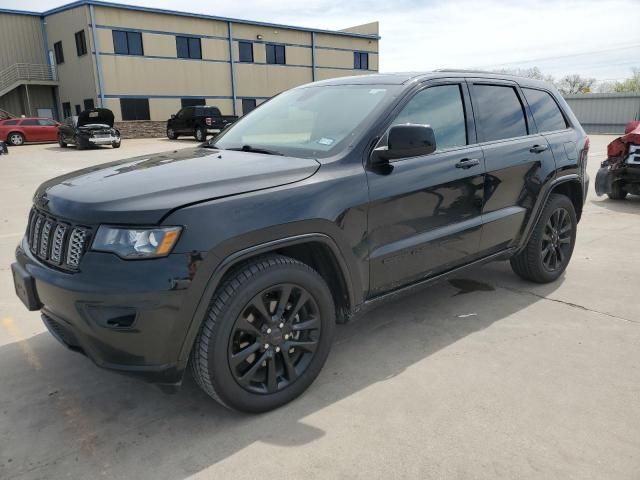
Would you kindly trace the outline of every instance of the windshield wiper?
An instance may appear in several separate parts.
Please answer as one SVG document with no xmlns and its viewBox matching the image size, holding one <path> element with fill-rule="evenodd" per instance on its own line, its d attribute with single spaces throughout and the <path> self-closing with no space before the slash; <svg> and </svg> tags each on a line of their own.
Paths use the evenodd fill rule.
<svg viewBox="0 0 640 480">
<path fill-rule="evenodd" d="M 238 151 L 266 154 L 269 155 L 273 155 L 284 156 L 284 154 L 280 152 L 273 150 L 266 149 L 257 147 L 253 147 L 249 145 L 243 145 L 242 147 L 234 148 L 228 148 L 225 150 Z"/>
</svg>

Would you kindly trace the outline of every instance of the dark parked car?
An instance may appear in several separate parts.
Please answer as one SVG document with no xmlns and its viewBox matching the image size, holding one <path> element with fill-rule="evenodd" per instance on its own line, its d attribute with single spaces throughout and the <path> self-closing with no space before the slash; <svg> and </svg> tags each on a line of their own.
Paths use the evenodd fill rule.
<svg viewBox="0 0 640 480">
<path fill-rule="evenodd" d="M 45 324 L 57 339 L 105 368 L 146 378 L 170 390 L 178 386 L 189 363 L 199 385 L 212 397 L 230 408 L 259 413 L 282 405 L 301 394 L 318 375 L 328 355 L 336 325 L 378 303 L 470 266 L 508 258 L 517 275 L 537 283 L 553 282 L 563 273 L 572 255 L 588 181 L 585 170 L 589 140 L 568 105 L 551 85 L 530 79 L 473 72 L 442 71 L 433 73 L 372 75 L 322 81 L 283 92 L 237 122 L 212 141 L 195 148 L 130 159 L 64 175 L 40 185 L 12 268 L 17 294 L 30 310 L 41 310 Z"/>
<path fill-rule="evenodd" d="M 119 130 L 114 128 L 114 116 L 111 110 L 102 108 L 96 108 L 83 111 L 77 116 L 73 116 L 66 118 L 59 128 L 58 142 L 61 148 L 65 148 L 71 143 L 81 150 L 89 148 L 93 146 L 110 145 L 114 148 L 119 148 L 121 144 L 121 138 Z"/>
<path fill-rule="evenodd" d="M 183 108 L 176 114 L 171 116 L 167 123 L 167 137 L 170 139 L 176 139 L 183 135 L 194 136 L 199 142 L 204 142 L 209 134 L 217 134 L 236 121 L 238 117 L 231 115 L 222 115 L 218 107 L 211 106 L 189 106 Z"/>
<path fill-rule="evenodd" d="M 0 141 L 0 155 L 5 155 L 9 153 L 8 148 L 6 143 L 2 141 Z"/>
</svg>

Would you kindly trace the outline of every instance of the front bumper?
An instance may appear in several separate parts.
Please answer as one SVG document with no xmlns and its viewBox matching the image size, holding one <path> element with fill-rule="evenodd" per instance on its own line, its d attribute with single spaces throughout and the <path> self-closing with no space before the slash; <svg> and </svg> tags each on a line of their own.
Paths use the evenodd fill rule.
<svg viewBox="0 0 640 480">
<path fill-rule="evenodd" d="M 114 136 L 110 136 L 108 137 L 88 137 L 88 141 L 93 144 L 96 145 L 111 145 L 115 143 L 120 143 L 122 138 Z"/>
<path fill-rule="evenodd" d="M 16 263 L 13 267 L 32 279 L 36 296 L 35 309 L 40 308 L 45 325 L 56 338 L 72 350 L 85 354 L 100 367 L 139 377 L 152 382 L 167 385 L 180 384 L 186 363 L 178 358 L 193 314 L 189 297 L 190 280 L 188 257 L 178 254 L 159 259 L 136 261 L 125 261 L 109 253 L 88 252 L 83 256 L 80 272 L 66 273 L 44 265 L 25 248 L 24 241 L 16 250 Z"/>
</svg>

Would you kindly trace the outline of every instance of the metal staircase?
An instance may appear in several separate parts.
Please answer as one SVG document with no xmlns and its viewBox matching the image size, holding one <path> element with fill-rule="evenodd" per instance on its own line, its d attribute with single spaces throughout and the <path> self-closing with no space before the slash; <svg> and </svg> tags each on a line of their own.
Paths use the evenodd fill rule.
<svg viewBox="0 0 640 480">
<path fill-rule="evenodd" d="M 0 72 L 0 98 L 19 86 L 24 84 L 43 85 L 57 85 L 57 75 L 55 66 L 43 64 L 16 63 L 8 67 Z"/>
</svg>

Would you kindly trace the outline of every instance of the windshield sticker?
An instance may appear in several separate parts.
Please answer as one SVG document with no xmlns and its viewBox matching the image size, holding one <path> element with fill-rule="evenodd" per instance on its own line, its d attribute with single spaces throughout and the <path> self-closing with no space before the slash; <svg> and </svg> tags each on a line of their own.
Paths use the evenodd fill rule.
<svg viewBox="0 0 640 480">
<path fill-rule="evenodd" d="M 334 139 L 324 137 L 318 140 L 318 142 L 319 144 L 324 145 L 331 145 L 334 143 Z"/>
<path fill-rule="evenodd" d="M 375 94 L 382 93 L 386 91 L 386 89 L 370 89 L 369 92 L 369 94 Z"/>
</svg>

